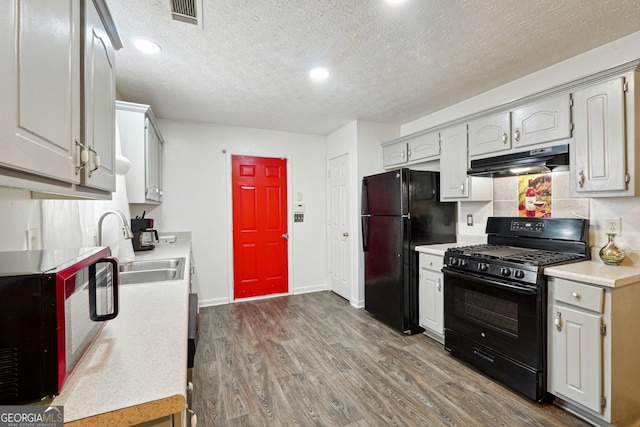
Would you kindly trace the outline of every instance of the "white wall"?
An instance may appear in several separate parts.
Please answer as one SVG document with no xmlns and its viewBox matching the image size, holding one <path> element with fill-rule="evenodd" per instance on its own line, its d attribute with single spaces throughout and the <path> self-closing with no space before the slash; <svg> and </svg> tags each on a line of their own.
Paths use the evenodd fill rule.
<svg viewBox="0 0 640 427">
<path fill-rule="evenodd" d="M 351 166 L 351 182 L 352 200 L 350 216 L 350 224 L 351 228 L 350 235 L 354 237 L 351 252 L 351 293 L 350 304 L 359 308 L 364 306 L 364 282 L 362 240 L 360 223 L 361 183 L 363 177 L 372 174 L 383 172 L 382 161 L 382 148 L 380 144 L 399 137 L 399 126 L 393 125 L 363 121 L 353 121 L 327 136 L 327 165 L 329 160 L 344 154 L 350 154 Z"/>
<path fill-rule="evenodd" d="M 33 229 L 42 230 L 40 201 L 32 200 L 30 191 L 0 187 L 0 211 L 2 214 L 2 220 L 0 220 L 0 251 L 24 250 L 27 249 L 27 237 L 26 230 Z"/>
<path fill-rule="evenodd" d="M 436 112 L 407 123 L 400 127 L 403 136 L 434 127 L 491 108 L 573 81 L 640 58 L 640 31 L 625 37 L 516 80 Z"/>
<path fill-rule="evenodd" d="M 99 216 L 107 210 L 117 209 L 129 217 L 129 209 L 124 176 L 116 176 L 116 189 L 111 200 L 32 200 L 30 191 L 4 187 L 0 187 L 0 211 L 2 215 L 0 222 L 0 251 L 28 250 L 26 230 L 31 229 L 38 230 L 40 248 L 62 248 L 96 246 L 97 224 Z M 130 241 L 125 241 L 122 234 L 122 225 L 115 216 L 110 215 L 103 221 L 103 244 L 111 247 L 113 256 L 124 262 L 132 260 L 134 255 Z M 121 153 L 118 139 L 116 145 L 116 152 Z"/>
<path fill-rule="evenodd" d="M 292 173 L 289 204 L 292 219 L 292 203 L 298 192 L 302 193 L 306 207 L 304 223 L 290 223 L 290 248 L 293 262 L 290 292 L 299 293 L 327 289 L 328 280 L 326 251 L 326 139 L 322 136 L 169 120 L 158 120 L 164 139 L 164 198 L 162 206 L 148 211 L 147 216 L 155 219 L 155 226 L 160 231 L 191 231 L 194 264 L 196 269 L 193 288 L 198 292 L 201 305 L 224 304 L 232 300 L 229 290 L 232 277 L 230 247 L 230 176 L 228 165 L 231 153 L 271 157 L 288 156 Z M 137 213 L 138 207 L 132 213 Z"/>
</svg>

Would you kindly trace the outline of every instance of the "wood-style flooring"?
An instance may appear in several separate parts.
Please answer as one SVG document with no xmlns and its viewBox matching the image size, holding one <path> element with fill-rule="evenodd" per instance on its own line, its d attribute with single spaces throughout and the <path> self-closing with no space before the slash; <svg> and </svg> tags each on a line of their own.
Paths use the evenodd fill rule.
<svg viewBox="0 0 640 427">
<path fill-rule="evenodd" d="M 204 308 L 200 310 L 200 330 L 194 370 L 193 408 L 198 416 L 198 426 L 540 426 L 585 426 L 583 422 L 550 404 L 538 404 L 518 395 L 451 357 L 440 344 L 421 334 L 408 336 L 395 331 L 376 320 L 363 310 L 354 308 L 345 300 L 333 293 L 327 291 Z"/>
</svg>

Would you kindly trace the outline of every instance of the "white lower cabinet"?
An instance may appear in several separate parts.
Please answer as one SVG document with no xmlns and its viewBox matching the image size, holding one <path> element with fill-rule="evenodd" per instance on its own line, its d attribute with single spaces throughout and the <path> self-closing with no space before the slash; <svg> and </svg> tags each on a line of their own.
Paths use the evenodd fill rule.
<svg viewBox="0 0 640 427">
<path fill-rule="evenodd" d="M 425 334 L 439 342 L 444 344 L 444 316 L 443 312 L 444 306 L 444 282 L 441 270 L 443 266 L 443 256 L 423 253 L 419 253 L 419 280 L 418 284 L 419 300 L 419 325 L 425 329 Z"/>
<path fill-rule="evenodd" d="M 640 296 L 640 286 L 636 284 L 612 288 L 553 277 L 549 279 L 548 310 L 548 391 L 555 396 L 557 405 L 584 418 L 597 425 L 608 425 L 627 426 L 640 424 L 640 394 L 637 389 L 640 382 L 640 367 L 637 361 L 637 355 L 640 350 L 640 342 L 637 338 L 637 328 L 640 322 L 637 306 Z"/>
</svg>

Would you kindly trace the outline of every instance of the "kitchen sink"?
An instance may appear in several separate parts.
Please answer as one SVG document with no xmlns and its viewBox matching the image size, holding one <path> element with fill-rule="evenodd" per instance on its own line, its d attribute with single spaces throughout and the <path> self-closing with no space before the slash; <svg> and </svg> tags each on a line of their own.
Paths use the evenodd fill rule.
<svg viewBox="0 0 640 427">
<path fill-rule="evenodd" d="M 147 260 L 134 261 L 120 264 L 120 272 L 119 276 L 121 285 L 165 281 L 180 280 L 184 278 L 184 268 L 185 258 L 169 258 L 171 259 Z"/>
<path fill-rule="evenodd" d="M 170 258 L 166 259 L 142 260 L 129 262 L 120 264 L 120 272 L 125 272 L 145 270 L 170 269 L 184 269 L 184 258 Z"/>
</svg>

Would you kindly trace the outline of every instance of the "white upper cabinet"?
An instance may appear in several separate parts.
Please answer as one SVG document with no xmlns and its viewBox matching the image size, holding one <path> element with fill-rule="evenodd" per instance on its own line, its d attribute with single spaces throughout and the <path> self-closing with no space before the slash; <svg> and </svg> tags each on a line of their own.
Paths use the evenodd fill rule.
<svg viewBox="0 0 640 427">
<path fill-rule="evenodd" d="M 88 165 L 83 170 L 82 181 L 83 185 L 108 191 L 115 191 L 115 52 L 108 35 L 92 0 L 86 0 L 83 46 L 84 57 L 83 126 L 84 143 L 89 151 Z"/>
<path fill-rule="evenodd" d="M 115 187 L 115 171 L 114 105 L 115 93 L 113 40 L 121 44 L 103 0 L 62 0 L 58 1 L 32 0 L 5 0 L 0 3 L 0 101 L 3 113 L 0 125 L 0 184 L 47 193 L 52 193 L 75 197 L 108 198 Z M 99 4 L 100 15 L 95 9 Z"/>
<path fill-rule="evenodd" d="M 563 94 L 514 109 L 512 113 L 512 127 L 513 147 L 515 148 L 550 142 L 571 137 L 571 100 L 569 94 Z"/>
<path fill-rule="evenodd" d="M 387 168 L 405 164 L 407 163 L 407 143 L 403 140 L 395 143 L 383 146 L 383 167 Z"/>
<path fill-rule="evenodd" d="M 466 125 L 461 124 L 456 126 L 444 129 L 440 133 L 442 141 L 441 158 L 441 165 L 446 165 L 441 172 L 441 199 L 464 199 L 469 197 L 469 178 L 467 174 L 468 161 L 467 160 L 467 130 Z"/>
<path fill-rule="evenodd" d="M 80 176 L 76 174 L 76 141 L 80 142 L 80 42 L 79 38 L 80 4 L 75 0 L 47 1 L 5 0 L 0 3 L 0 102 L 2 106 L 2 120 L 0 124 L 0 164 L 4 167 L 69 183 L 80 183 Z"/>
<path fill-rule="evenodd" d="M 439 132 L 433 132 L 412 134 L 390 142 L 383 144 L 383 168 L 391 168 L 400 165 L 437 160 L 440 154 L 440 143 Z"/>
<path fill-rule="evenodd" d="M 472 121 L 468 124 L 469 140 L 469 156 L 472 157 L 483 154 L 494 153 L 511 149 L 511 139 L 510 135 L 511 123 L 511 116 L 510 112 L 506 112 Z"/>
<path fill-rule="evenodd" d="M 633 157 L 628 158 L 628 145 L 634 145 L 633 132 L 634 110 L 633 93 L 625 100 L 625 90 L 630 91 L 632 87 L 626 84 L 625 77 L 621 76 L 574 92 L 575 150 L 572 172 L 572 187 L 573 195 L 582 196 L 617 196 L 630 195 L 629 184 L 630 178 L 628 166 L 630 161 L 633 165 Z M 631 127 L 626 127 L 626 117 L 631 121 Z M 626 113 L 627 105 L 629 109 Z"/>
<path fill-rule="evenodd" d="M 163 194 L 162 178 L 163 174 L 163 139 L 150 106 L 142 104 L 116 101 L 116 114 L 122 147 L 123 155 L 131 161 L 131 166 L 126 176 L 127 193 L 130 203 L 149 204 L 158 204 L 162 202 Z"/>
<path fill-rule="evenodd" d="M 510 150 L 517 151 L 521 148 L 547 143 L 571 137 L 571 100 L 568 93 L 531 103 L 491 116 L 482 118 L 469 122 L 469 155 L 471 159 L 487 157 Z"/>
<path fill-rule="evenodd" d="M 416 135 L 408 140 L 408 157 L 410 162 L 431 160 L 439 158 L 440 152 L 440 141 L 439 132 L 432 132 L 428 133 Z"/>
<path fill-rule="evenodd" d="M 473 177 L 467 176 L 468 163 L 467 144 L 467 126 L 462 124 L 442 129 L 440 133 L 441 143 L 441 151 L 440 158 L 441 170 L 440 174 L 441 178 L 441 200 L 446 201 L 491 201 L 493 198 L 493 180 L 490 178 Z"/>
</svg>

